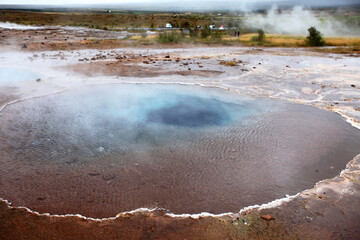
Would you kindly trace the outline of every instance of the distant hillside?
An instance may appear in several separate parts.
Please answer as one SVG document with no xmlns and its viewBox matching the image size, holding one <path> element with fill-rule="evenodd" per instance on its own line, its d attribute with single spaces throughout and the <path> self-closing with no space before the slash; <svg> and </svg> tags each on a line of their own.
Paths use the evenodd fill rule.
<svg viewBox="0 0 360 240">
<path fill-rule="evenodd" d="M 271 6 L 276 5 L 280 8 L 290 8 L 296 5 L 301 5 L 307 7 L 317 8 L 332 7 L 360 7 L 360 3 L 359 0 L 310 0 L 270 1 L 258 0 L 260 1 L 240 0 L 221 0 L 215 1 L 193 0 L 186 0 L 180 1 L 170 0 L 168 1 L 140 2 L 112 4 L 93 4 L 87 5 L 83 4 L 65 5 L 28 5 L 0 4 L 0 9 L 5 9 L 52 10 L 65 10 L 84 9 L 88 10 L 99 9 L 112 9 L 125 10 L 148 11 L 174 11 L 178 12 L 191 11 L 195 11 L 199 12 L 204 11 L 242 11 L 265 10 L 271 8 Z"/>
</svg>

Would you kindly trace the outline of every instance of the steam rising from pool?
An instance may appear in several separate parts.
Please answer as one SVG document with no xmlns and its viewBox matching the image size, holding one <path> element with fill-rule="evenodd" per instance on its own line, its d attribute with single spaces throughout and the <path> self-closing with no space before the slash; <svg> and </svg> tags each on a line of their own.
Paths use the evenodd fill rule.
<svg viewBox="0 0 360 240">
<path fill-rule="evenodd" d="M 208 212 L 212 213 L 235 212 L 246 206 L 264 203 L 312 187 L 317 181 L 337 175 L 360 150 L 360 133 L 335 114 L 311 107 L 275 100 L 246 98 L 222 90 L 198 87 L 167 85 L 148 85 L 115 84 L 87 87 L 37 99 L 32 99 L 8 106 L 2 113 L 0 124 L 0 196 L 14 203 L 41 212 L 49 212 L 54 214 L 77 213 L 92 217 L 110 217 L 120 212 L 145 207 L 158 207 L 165 208 L 174 213 L 191 213 Z"/>
</svg>

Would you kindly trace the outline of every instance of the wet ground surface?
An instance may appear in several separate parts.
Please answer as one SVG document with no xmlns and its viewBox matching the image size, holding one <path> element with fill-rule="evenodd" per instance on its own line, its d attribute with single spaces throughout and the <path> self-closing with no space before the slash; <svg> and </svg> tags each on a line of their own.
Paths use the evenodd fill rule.
<svg viewBox="0 0 360 240">
<path fill-rule="evenodd" d="M 360 78 L 360 70 L 357 59 L 339 56 L 309 53 L 294 49 L 266 49 L 232 48 L 219 48 L 186 49 L 138 49 L 90 50 L 67 52 L 49 52 L 21 53 L 1 52 L 0 63 L 9 67 L 17 65 L 21 59 L 22 66 L 42 74 L 41 82 L 15 83 L 2 83 L 0 87 L 1 95 L 1 106 L 23 99 L 37 97 L 86 85 L 127 82 L 196 84 L 224 88 L 232 92 L 254 97 L 264 97 L 281 99 L 306 104 L 340 113 L 350 119 L 355 127 L 360 122 L 360 98 L 359 94 Z M 339 239 L 355 239 L 359 237 L 359 211 L 358 204 L 360 200 L 359 177 L 359 159 L 355 158 L 343 173 L 335 178 L 318 183 L 316 187 L 301 193 L 281 205 L 273 202 L 265 207 L 247 209 L 239 215 L 235 213 L 221 217 L 206 217 L 195 219 L 185 217 L 173 218 L 160 212 L 134 213 L 100 222 L 89 219 L 85 220 L 77 217 L 54 217 L 42 216 L 15 208 L 8 208 L 4 202 L 1 208 L 1 223 L 5 239 L 20 239 L 25 236 L 36 239 L 40 238 L 45 239 L 50 237 L 61 238 L 68 230 L 72 234 L 65 234 L 68 238 L 79 239 L 85 237 L 91 238 L 102 237 L 109 238 L 115 235 L 130 239 L 148 238 L 211 239 L 227 238 L 232 239 L 261 239 L 265 237 L 281 239 L 312 239 L 316 238 Z M 110 68 L 113 64 L 131 69 L 128 77 L 117 73 L 115 68 Z M 137 76 L 138 71 L 147 68 L 156 73 L 155 77 Z M 192 74 L 192 70 L 217 71 L 216 75 L 200 75 Z M 101 65 L 102 72 L 92 71 L 93 65 Z M 237 61 L 236 66 L 229 66 L 220 62 Z M 144 54 L 147 58 L 156 59 L 151 64 L 144 62 Z M 116 59 L 117 55 L 124 56 L 130 59 Z M 96 59 L 97 54 L 108 56 Z M 84 70 L 78 71 L 75 66 L 81 66 Z M 184 76 L 178 71 L 189 72 Z M 82 75 L 86 68 L 89 74 Z M 343 121 L 340 116 L 336 116 L 339 121 Z M 129 230 L 120 233 L 119 229 Z M 359 130 L 355 128 L 350 129 L 354 132 Z M 50 229 L 44 231 L 44 225 Z"/>
</svg>

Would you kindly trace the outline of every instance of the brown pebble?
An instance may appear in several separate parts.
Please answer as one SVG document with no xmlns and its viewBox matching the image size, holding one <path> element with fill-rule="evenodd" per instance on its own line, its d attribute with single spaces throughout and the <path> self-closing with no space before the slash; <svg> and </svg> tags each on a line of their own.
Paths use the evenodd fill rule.
<svg viewBox="0 0 360 240">
<path fill-rule="evenodd" d="M 261 218 L 265 220 L 272 220 L 273 219 L 271 215 L 267 214 L 268 215 L 262 215 Z"/>
<path fill-rule="evenodd" d="M 111 180 L 115 178 L 117 176 L 113 174 L 105 174 L 101 177 L 105 180 Z"/>
</svg>

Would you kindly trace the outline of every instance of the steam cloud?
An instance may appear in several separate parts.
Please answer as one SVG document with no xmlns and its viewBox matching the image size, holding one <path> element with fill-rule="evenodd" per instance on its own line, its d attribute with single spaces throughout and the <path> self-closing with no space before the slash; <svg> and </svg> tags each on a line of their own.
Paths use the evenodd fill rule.
<svg viewBox="0 0 360 240">
<path fill-rule="evenodd" d="M 23 30 L 31 30 L 42 29 L 45 27 L 32 26 L 22 25 L 13 23 L 5 22 L 0 22 L 0 28 L 8 29 Z"/>
<path fill-rule="evenodd" d="M 354 29 L 349 27 L 343 22 L 338 20 L 331 16 L 325 16 L 327 17 L 322 19 L 317 17 L 313 11 L 305 9 L 301 6 L 296 6 L 289 12 L 285 12 L 279 13 L 277 6 L 273 6 L 266 15 L 258 14 L 248 14 L 247 20 L 245 20 L 245 25 L 250 28 L 254 28 L 263 29 L 267 33 L 285 34 L 294 35 L 307 35 L 307 29 L 313 26 L 317 28 L 322 33 L 326 36 L 343 36 L 360 35 L 359 29 Z"/>
</svg>

